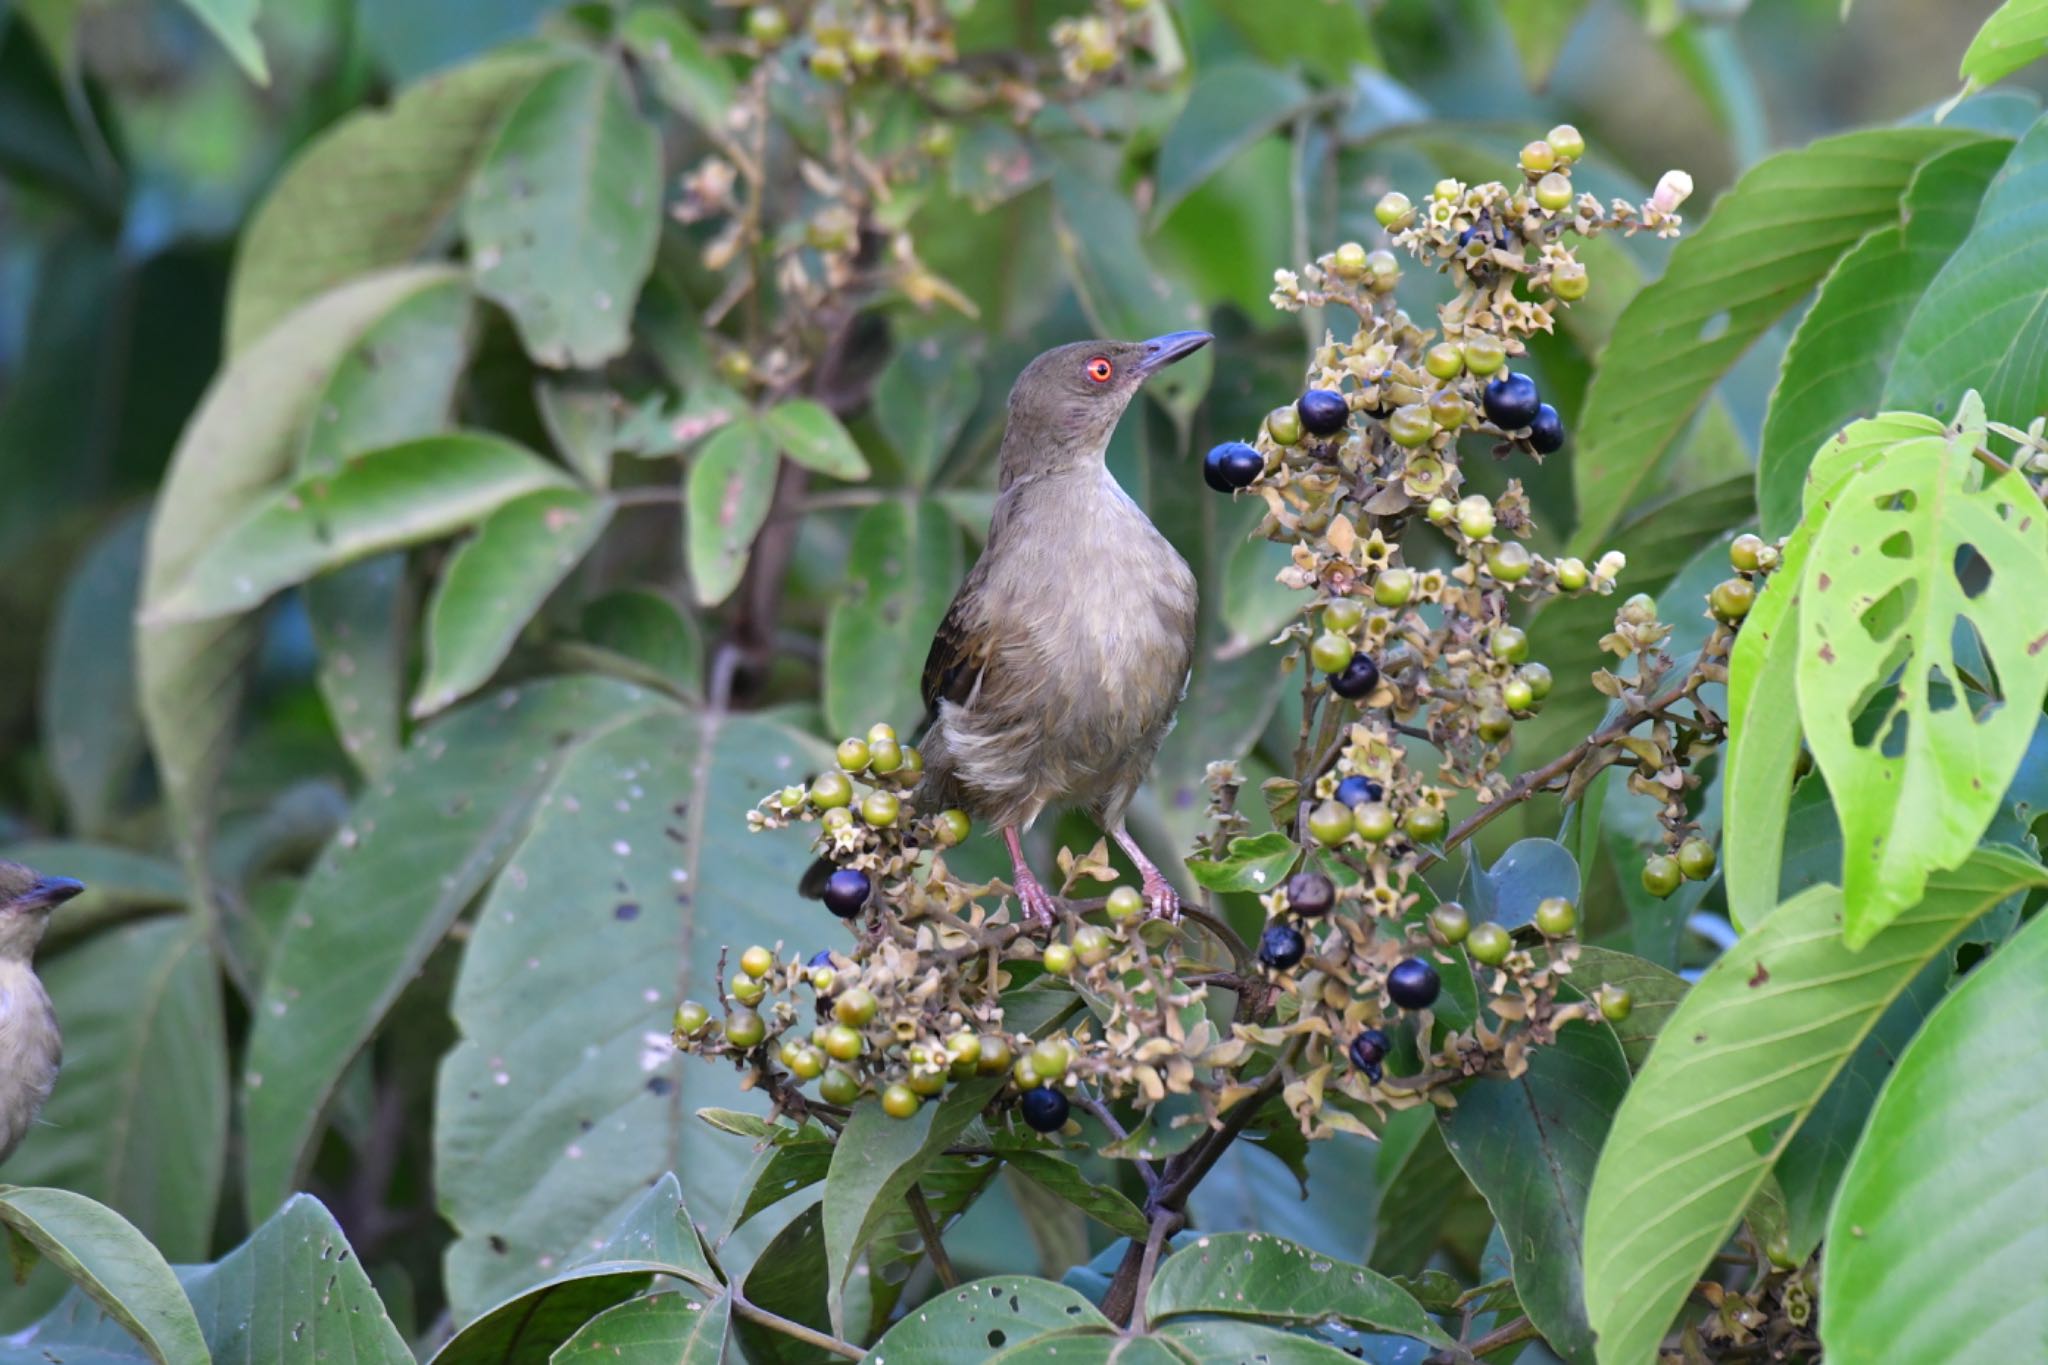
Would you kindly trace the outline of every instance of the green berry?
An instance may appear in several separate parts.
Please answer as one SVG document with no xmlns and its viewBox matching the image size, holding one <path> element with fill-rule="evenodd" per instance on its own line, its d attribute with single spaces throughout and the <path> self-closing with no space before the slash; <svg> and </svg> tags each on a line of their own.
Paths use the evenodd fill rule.
<svg viewBox="0 0 2048 1365">
<path fill-rule="evenodd" d="M 1461 500 L 1457 507 L 1457 517 L 1459 526 L 1464 535 L 1473 540 L 1482 540 L 1492 535 L 1496 525 L 1496 516 L 1490 501 L 1482 495 L 1471 495 Z"/>
<path fill-rule="evenodd" d="M 1142 894 L 1137 888 L 1126 885 L 1119 885 L 1111 891 L 1106 899 L 1106 912 L 1112 921 L 1124 921 L 1139 915 L 1145 908 L 1145 902 Z"/>
<path fill-rule="evenodd" d="M 1760 567 L 1765 543 L 1760 537 L 1752 533 L 1746 533 L 1737 537 L 1730 543 L 1729 554 L 1731 566 L 1740 572 L 1754 572 Z"/>
<path fill-rule="evenodd" d="M 1072 1057 L 1071 1050 L 1065 1042 L 1057 1039 L 1050 1039 L 1035 1045 L 1028 1060 L 1041 1083 L 1050 1083 L 1058 1080 L 1067 1073 Z"/>
<path fill-rule="evenodd" d="M 737 1047 L 744 1049 L 750 1049 L 760 1044 L 765 1037 L 766 1031 L 765 1023 L 759 1014 L 750 1009 L 739 1009 L 728 1014 L 725 1021 L 724 1032 L 727 1040 Z"/>
<path fill-rule="evenodd" d="M 1391 809 L 1383 802 L 1374 801 L 1361 804 L 1353 813 L 1353 823 L 1359 835 L 1370 842 L 1380 842 L 1391 836 L 1395 829 L 1395 818 Z"/>
<path fill-rule="evenodd" d="M 1585 154 L 1585 142 L 1583 136 L 1575 126 L 1568 124 L 1561 124 L 1551 129 L 1544 140 L 1558 157 L 1568 160 L 1576 160 Z"/>
<path fill-rule="evenodd" d="M 913 1070 L 907 1078 L 906 1083 L 914 1094 L 924 1097 L 934 1096 L 944 1091 L 948 1077 L 946 1070 L 930 1070 L 928 1066 Z"/>
<path fill-rule="evenodd" d="M 896 772 L 904 765 L 904 749 L 893 739 L 883 739 L 870 742 L 870 770 L 877 774 L 885 775 Z"/>
<path fill-rule="evenodd" d="M 1449 380 L 1455 378 L 1465 369 L 1465 357 L 1463 349 L 1454 342 L 1442 342 L 1431 347 L 1425 355 L 1424 366 L 1428 373 L 1439 380 Z"/>
<path fill-rule="evenodd" d="M 1431 396 L 1428 403 L 1428 414 L 1436 425 L 1445 429 L 1455 430 L 1466 423 L 1470 415 L 1469 409 L 1463 398 L 1453 390 L 1445 389 Z"/>
<path fill-rule="evenodd" d="M 1526 633 L 1517 626 L 1505 625 L 1494 628 L 1489 638 L 1489 650 L 1495 658 L 1510 664 L 1519 664 L 1527 660 L 1528 648 Z"/>
<path fill-rule="evenodd" d="M 1503 706 L 1488 706 L 1481 709 L 1476 726 L 1479 737 L 1488 742 L 1498 742 L 1507 738 L 1512 731 L 1513 717 Z"/>
<path fill-rule="evenodd" d="M 789 20 L 779 7 L 763 3 L 750 10 L 746 20 L 747 34 L 756 42 L 764 46 L 774 46 L 785 40 L 789 32 Z"/>
<path fill-rule="evenodd" d="M 1754 603 L 1755 589 L 1749 580 L 1741 578 L 1729 578 L 1716 585 L 1710 594 L 1709 605 L 1713 615 L 1724 623 L 1732 624 L 1746 617 Z"/>
<path fill-rule="evenodd" d="M 965 1064 L 971 1067 L 978 1066 L 982 1053 L 981 1038 L 972 1031 L 964 1030 L 953 1035 L 947 1040 L 946 1047 L 948 1057 L 954 1064 Z"/>
<path fill-rule="evenodd" d="M 1299 412 L 1292 403 L 1276 408 L 1268 414 L 1265 422 L 1267 433 L 1279 446 L 1288 447 L 1296 445 L 1302 438 L 1303 428 Z"/>
<path fill-rule="evenodd" d="M 1311 644 L 1311 661 L 1317 671 L 1327 673 L 1338 672 L 1348 664 L 1355 650 L 1352 641 L 1342 635 L 1327 632 L 1317 637 Z"/>
<path fill-rule="evenodd" d="M 1077 959 L 1075 949 L 1069 944 L 1058 942 L 1047 945 L 1042 954 L 1042 963 L 1046 971 L 1056 976 L 1066 976 L 1074 971 Z"/>
<path fill-rule="evenodd" d="M 1466 952 L 1476 961 L 1488 966 L 1498 966 L 1506 960 L 1512 950 L 1512 937 L 1504 927 L 1491 920 L 1472 927 L 1465 940 Z"/>
<path fill-rule="evenodd" d="M 884 1088 L 881 1094 L 880 1103 L 885 1114 L 896 1119 L 909 1119 L 918 1112 L 922 1102 L 917 1094 L 904 1083 L 892 1083 Z"/>
<path fill-rule="evenodd" d="M 1013 1084 L 1020 1090 L 1029 1091 L 1038 1087 L 1042 1082 L 1032 1063 L 1031 1056 L 1027 1053 L 1016 1058 L 1010 1069 Z"/>
<path fill-rule="evenodd" d="M 879 1007 L 879 1002 L 870 990 L 863 987 L 853 987 L 840 995 L 833 1003 L 833 1016 L 841 1023 L 862 1028 L 875 1017 Z"/>
<path fill-rule="evenodd" d="M 858 1100 L 861 1092 L 860 1083 L 850 1072 L 834 1066 L 826 1072 L 820 1081 L 819 1090 L 820 1097 L 828 1103 L 840 1106 L 849 1106 Z"/>
<path fill-rule="evenodd" d="M 1346 841 L 1351 835 L 1354 827 L 1352 811 L 1333 799 L 1319 804 L 1309 815 L 1309 832 L 1316 841 L 1325 846 L 1336 846 Z"/>
<path fill-rule="evenodd" d="M 740 959 L 740 966 L 747 975 L 754 978 L 764 977 L 773 969 L 775 962 L 773 954 L 765 947 L 754 945 L 745 950 Z"/>
<path fill-rule="evenodd" d="M 1399 608 L 1408 604 L 1412 597 L 1415 585 L 1413 571 L 1402 568 L 1387 568 L 1376 577 L 1373 586 L 1374 601 L 1383 607 Z"/>
<path fill-rule="evenodd" d="M 825 810 L 821 820 L 822 827 L 829 832 L 836 832 L 850 826 L 854 818 L 851 810 L 843 807 Z"/>
<path fill-rule="evenodd" d="M 1357 242 L 1347 242 L 1340 245 L 1332 255 L 1332 267 L 1337 274 L 1348 279 L 1356 279 L 1366 271 L 1368 258 L 1366 247 Z"/>
<path fill-rule="evenodd" d="M 1449 524 L 1456 512 L 1456 507 L 1447 497 L 1437 496 L 1431 499 L 1425 510 L 1426 519 L 1433 525 L 1442 526 Z"/>
<path fill-rule="evenodd" d="M 1550 273 L 1549 288 L 1556 297 L 1567 302 L 1575 302 L 1585 297 L 1590 290 L 1590 277 L 1586 265 L 1575 260 L 1558 264 Z"/>
<path fill-rule="evenodd" d="M 846 51 L 835 48 L 818 48 L 811 53 L 808 59 L 808 67 L 812 74 L 820 80 L 828 82 L 842 82 L 850 75 L 851 65 Z"/>
<path fill-rule="evenodd" d="M 743 1004 L 751 1006 L 763 999 L 766 993 L 766 984 L 743 972 L 733 974 L 728 986 L 729 993 Z"/>
<path fill-rule="evenodd" d="M 1675 892 L 1682 879 L 1682 872 L 1676 859 L 1667 854 L 1656 854 L 1647 859 L 1642 870 L 1641 879 L 1644 889 L 1659 899 L 1668 897 Z"/>
<path fill-rule="evenodd" d="M 1475 375 L 1484 377 L 1495 373 L 1505 365 L 1507 357 L 1503 343 L 1498 338 L 1488 335 L 1469 337 L 1463 344 L 1465 367 Z"/>
<path fill-rule="evenodd" d="M 971 820 L 965 812 L 956 808 L 942 811 L 935 821 L 935 831 L 940 845 L 948 847 L 955 846 L 965 841 L 971 830 Z"/>
<path fill-rule="evenodd" d="M 1442 837 L 1447 827 L 1447 817 L 1440 808 L 1429 805 L 1416 805 L 1410 807 L 1403 816 L 1402 825 L 1405 834 L 1413 841 L 1423 844 L 1433 843 Z"/>
<path fill-rule="evenodd" d="M 907 775 L 914 775 L 922 773 L 924 765 L 921 752 L 916 746 L 904 745 L 902 749 L 902 772 Z"/>
<path fill-rule="evenodd" d="M 1382 293 L 1391 292 L 1397 285 L 1402 275 L 1398 258 L 1390 251 L 1382 249 L 1370 253 L 1366 263 L 1371 287 L 1375 292 Z"/>
<path fill-rule="evenodd" d="M 1386 430 L 1396 444 L 1410 448 L 1426 445 L 1435 434 L 1437 427 L 1426 406 L 1419 404 L 1409 404 L 1396 409 L 1385 421 Z"/>
<path fill-rule="evenodd" d="M 935 161 L 944 161 L 952 155 L 957 145 L 957 134 L 952 124 L 941 122 L 929 126 L 920 137 L 919 146 L 924 155 Z"/>
<path fill-rule="evenodd" d="M 1633 1001 L 1631 992 L 1624 987 L 1612 984 L 1603 984 L 1595 993 L 1595 1001 L 1603 1017 L 1611 1022 L 1618 1023 L 1627 1019 L 1632 1011 Z"/>
<path fill-rule="evenodd" d="M 1460 182 L 1453 178 L 1446 177 L 1437 181 L 1432 190 L 1432 198 L 1438 201 L 1448 201 L 1456 198 L 1463 192 L 1463 187 Z"/>
<path fill-rule="evenodd" d="M 798 784 L 783 788 L 776 797 L 779 808 L 786 813 L 794 813 L 802 808 L 807 798 L 806 789 Z"/>
<path fill-rule="evenodd" d="M 1545 139 L 1527 143 L 1521 150 L 1518 160 L 1523 170 L 1533 175 L 1541 175 L 1551 171 L 1557 163 L 1558 153 Z"/>
<path fill-rule="evenodd" d="M 1550 669 L 1540 662 L 1530 662 L 1521 666 L 1518 672 L 1519 679 L 1529 686 L 1533 700 L 1541 702 L 1550 695 L 1553 685 L 1553 676 Z"/>
<path fill-rule="evenodd" d="M 811 785 L 809 796 L 812 805 L 821 811 L 845 807 L 851 802 L 853 795 L 853 783 L 841 772 L 828 772 L 820 775 Z"/>
<path fill-rule="evenodd" d="M 1563 937 L 1573 932 L 1577 924 L 1577 912 L 1572 902 L 1562 897 L 1548 897 L 1540 901 L 1535 912 L 1535 923 L 1540 932 L 1551 938 Z"/>
<path fill-rule="evenodd" d="M 801 1045 L 793 1050 L 785 1063 L 790 1071 L 801 1080 L 808 1081 L 822 1076 L 826 1066 L 826 1059 L 818 1049 L 807 1045 Z"/>
<path fill-rule="evenodd" d="M 1569 557 L 1556 562 L 1554 570 L 1557 583 L 1560 588 L 1567 591 L 1577 591 L 1584 588 L 1589 580 L 1589 572 L 1583 561 L 1575 557 Z"/>
<path fill-rule="evenodd" d="M 1508 680 L 1502 687 L 1502 703 L 1512 713 L 1519 715 L 1529 712 L 1535 703 L 1534 691 L 1525 680 L 1518 677 Z"/>
<path fill-rule="evenodd" d="M 676 1010 L 673 1023 L 674 1032 L 686 1037 L 697 1037 L 709 1022 L 709 1013 L 705 1006 L 695 1001 L 684 1001 Z"/>
<path fill-rule="evenodd" d="M 1447 946 L 1454 946 L 1467 940 L 1472 928 L 1468 915 L 1463 906 L 1455 902 L 1446 902 L 1435 907 L 1429 914 L 1429 925 L 1436 938 Z"/>
<path fill-rule="evenodd" d="M 870 745 L 885 741 L 895 741 L 898 737 L 892 725 L 886 722 L 875 722 L 868 730 L 866 738 Z"/>
<path fill-rule="evenodd" d="M 821 1046 L 828 1056 L 838 1061 L 850 1061 L 858 1058 L 864 1050 L 864 1041 L 861 1034 L 854 1028 L 841 1022 L 827 1027 L 821 1040 Z"/>
<path fill-rule="evenodd" d="M 983 1034 L 980 1038 L 980 1049 L 977 1071 L 984 1075 L 996 1074 L 1009 1070 L 1014 1060 L 1011 1047 L 1007 1038 L 999 1034 Z"/>
<path fill-rule="evenodd" d="M 1543 208 L 1553 212 L 1563 209 L 1571 203 L 1573 198 L 1573 189 L 1568 177 L 1553 171 L 1542 176 L 1535 186 L 1534 195 L 1537 203 Z"/>
<path fill-rule="evenodd" d="M 867 767 L 871 759 L 870 746 L 863 740 L 857 737 L 843 740 L 836 750 L 836 757 L 840 767 L 848 772 L 859 772 Z"/>
<path fill-rule="evenodd" d="M 884 828 L 894 825 L 900 813 L 900 799 L 890 792 L 875 791 L 867 795 L 861 802 L 861 816 L 866 823 L 873 827 Z"/>
<path fill-rule="evenodd" d="M 1532 558 L 1526 546 L 1517 541 L 1505 541 L 1490 547 L 1486 552 L 1485 559 L 1490 574 L 1497 580 L 1504 583 L 1517 583 L 1527 578 L 1531 570 Z"/>
<path fill-rule="evenodd" d="M 1321 619 L 1325 630 L 1344 636 L 1358 627 L 1363 618 L 1363 606 L 1353 598 L 1336 598 L 1323 607 Z"/>
<path fill-rule="evenodd" d="M 836 982 L 836 971 L 828 966 L 820 966 L 810 970 L 809 983 L 816 992 L 821 995 L 829 994 Z"/>
<path fill-rule="evenodd" d="M 1638 627 L 1652 625 L 1657 621 L 1658 607 L 1654 598 L 1645 593 L 1636 593 L 1624 601 L 1618 614 L 1625 623 Z"/>
<path fill-rule="evenodd" d="M 1704 880 L 1712 876 L 1717 865 L 1717 855 L 1714 846 L 1705 839 L 1695 836 L 1683 841 L 1676 854 L 1677 863 L 1683 876 L 1690 880 Z"/>
<path fill-rule="evenodd" d="M 1089 966 L 1096 965 L 1107 959 L 1112 950 L 1112 942 L 1107 930 L 1095 925 L 1084 925 L 1075 931 L 1072 940 L 1073 951 L 1080 963 Z"/>
<path fill-rule="evenodd" d="M 1381 226 L 1394 231 L 1404 227 L 1412 220 L 1413 206 L 1408 197 L 1396 190 L 1382 196 L 1375 206 L 1375 218 Z"/>
</svg>

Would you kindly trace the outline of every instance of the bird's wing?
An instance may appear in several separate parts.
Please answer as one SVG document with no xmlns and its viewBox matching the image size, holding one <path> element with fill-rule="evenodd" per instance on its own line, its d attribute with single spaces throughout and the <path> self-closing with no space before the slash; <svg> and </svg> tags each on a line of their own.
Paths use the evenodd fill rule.
<svg viewBox="0 0 2048 1365">
<path fill-rule="evenodd" d="M 976 689 L 993 653 L 994 639 L 979 619 L 981 567 L 978 563 L 957 593 L 934 636 L 922 673 L 921 694 L 930 715 L 936 715 L 942 701 L 965 703 Z"/>
</svg>

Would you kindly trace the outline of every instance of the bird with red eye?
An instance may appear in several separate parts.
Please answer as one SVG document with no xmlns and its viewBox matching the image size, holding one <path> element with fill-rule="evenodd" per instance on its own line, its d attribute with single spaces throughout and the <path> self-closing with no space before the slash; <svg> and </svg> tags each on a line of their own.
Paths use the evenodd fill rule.
<svg viewBox="0 0 2048 1365">
<path fill-rule="evenodd" d="M 1114 366 L 1107 357 L 1097 356 L 1087 361 L 1086 372 L 1089 378 L 1096 383 L 1101 384 L 1109 382 L 1114 374 Z"/>
</svg>

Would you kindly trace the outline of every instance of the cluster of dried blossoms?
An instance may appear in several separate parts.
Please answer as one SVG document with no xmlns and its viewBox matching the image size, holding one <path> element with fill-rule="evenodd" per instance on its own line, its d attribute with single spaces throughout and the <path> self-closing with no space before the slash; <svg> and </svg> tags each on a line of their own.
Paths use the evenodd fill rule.
<svg viewBox="0 0 2048 1365">
<path fill-rule="evenodd" d="M 1722 729 L 1698 689 L 1724 677 L 1728 644 L 1775 552 L 1749 537 L 1735 544 L 1737 576 L 1714 591 L 1715 634 L 1694 660 L 1673 661 L 1653 602 L 1629 598 L 1605 644 L 1635 669 L 1592 679 L 1619 707 L 1607 726 L 1556 762 L 1510 783 L 1499 768 L 1516 720 L 1540 709 L 1553 684 L 1514 622 L 1515 606 L 1560 593 L 1611 592 L 1623 559 L 1547 559 L 1526 548 L 1533 522 L 1518 484 L 1497 499 L 1461 495 L 1460 436 L 1491 435 L 1498 456 L 1557 448 L 1562 423 L 1512 363 L 1588 281 L 1563 239 L 1608 230 L 1676 233 L 1684 177 L 1673 175 L 1640 207 L 1573 196 L 1568 175 L 1584 144 L 1564 126 L 1523 151 L 1520 185 L 1441 183 L 1423 210 L 1392 194 L 1378 210 L 1396 245 L 1451 275 L 1456 295 L 1437 311 L 1441 339 L 1415 325 L 1390 298 L 1400 271 L 1391 253 L 1348 244 L 1277 281 L 1280 307 L 1343 305 L 1358 319 L 1350 339 L 1327 338 L 1309 366 L 1307 394 L 1268 417 L 1256 443 L 1218 446 L 1204 467 L 1212 486 L 1265 499 L 1264 533 L 1293 549 L 1282 580 L 1308 594 L 1301 618 L 1275 640 L 1307 667 L 1296 778 L 1267 784 L 1277 834 L 1249 837 L 1233 766 L 1212 767 L 1210 821 L 1195 866 L 1261 891 L 1268 923 L 1254 948 L 1211 912 L 1191 907 L 1181 927 L 1148 920 L 1135 887 L 1074 901 L 1052 943 L 1031 940 L 995 884 L 969 885 L 948 872 L 944 851 L 968 833 L 964 814 L 917 807 L 918 757 L 884 726 L 840 746 L 837 769 L 767 797 L 748 818 L 755 830 L 815 823 L 819 850 L 837 866 L 825 900 L 856 929 L 852 947 L 803 962 L 750 948 L 721 996 L 726 1018 L 689 1003 L 677 1014 L 677 1046 L 734 1061 L 785 1110 L 831 1113 L 870 1093 L 899 1117 L 952 1087 L 988 1078 L 975 1097 L 1048 1133 L 1066 1126 L 1072 1096 L 1122 1136 L 1103 1100 L 1153 1107 L 1188 1095 L 1156 1124 L 1212 1122 L 1246 1096 L 1279 1095 L 1309 1137 L 1373 1129 L 1388 1108 L 1452 1101 L 1448 1086 L 1478 1074 L 1517 1075 L 1567 1021 L 1627 1015 L 1625 990 L 1570 991 L 1578 913 L 1569 900 L 1545 900 L 1527 925 L 1474 924 L 1458 904 L 1437 904 L 1419 874 L 1498 811 L 1536 790 L 1568 789 L 1616 763 L 1634 763 L 1631 784 L 1660 798 L 1676 847 L 1698 843 L 1685 820 L 1691 766 Z M 1065 888 L 1116 878 L 1100 848 L 1084 859 L 1062 853 Z M 1466 792 L 1479 810 L 1453 829 L 1449 806 Z M 1210 990 L 1236 997 L 1227 1024 Z"/>
</svg>

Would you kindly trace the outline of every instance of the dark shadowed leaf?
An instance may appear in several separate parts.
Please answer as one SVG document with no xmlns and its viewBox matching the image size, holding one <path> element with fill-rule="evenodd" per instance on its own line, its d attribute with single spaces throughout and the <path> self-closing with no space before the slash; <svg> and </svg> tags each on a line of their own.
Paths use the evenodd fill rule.
<svg viewBox="0 0 2048 1365">
<path fill-rule="evenodd" d="M 259 0 L 183 0 L 184 5 L 195 14 L 222 44 L 250 79 L 261 85 L 268 85 L 269 72 L 262 46 L 256 35 L 254 26 L 258 13 Z"/>
<path fill-rule="evenodd" d="M 978 335 L 971 333 L 941 333 L 914 340 L 894 353 L 876 382 L 872 409 L 877 425 L 901 458 L 911 482 L 922 485 L 930 480 L 972 414 L 981 394 Z"/>
<path fill-rule="evenodd" d="M 146 515 L 139 511 L 123 517 L 91 545 L 66 582 L 45 657 L 39 712 L 44 753 L 64 794 L 74 832 L 89 837 L 100 835 L 129 796 L 146 743 L 136 702 L 133 620 L 140 584 Z"/>
<path fill-rule="evenodd" d="M 1671 971 L 1631 954 L 1591 945 L 1581 945 L 1569 976 L 1572 986 L 1589 997 L 1602 985 L 1613 985 L 1630 991 L 1633 1004 L 1628 1017 L 1611 1026 L 1632 1069 L 1640 1069 L 1667 1019 L 1689 988 L 1686 980 Z"/>
<path fill-rule="evenodd" d="M 1553 839 L 1524 839 L 1508 847 L 1490 867 L 1482 870 L 1475 859 L 1469 862 L 1460 883 L 1459 894 L 1475 922 L 1491 920 L 1512 929 L 1532 922 L 1539 902 L 1556 896 L 1577 904 L 1580 893 L 1579 869 L 1569 850 Z"/>
<path fill-rule="evenodd" d="M 1203 69 L 1188 92 L 1186 104 L 1161 145 L 1156 170 L 1157 186 L 1151 221 L 1163 222 L 1177 205 L 1243 149 L 1291 119 L 1309 97 L 1309 91 L 1295 76 L 1271 66 L 1251 61 L 1226 61 Z"/>
<path fill-rule="evenodd" d="M 890 500 L 865 511 L 855 526 L 846 564 L 844 596 L 833 606 L 826 628 L 824 699 L 828 724 L 839 734 L 863 734 L 875 721 L 889 721 L 907 738 L 924 713 L 920 682 L 927 648 L 963 575 L 960 538 L 951 520 L 937 503 L 922 499 L 914 503 Z"/>
<path fill-rule="evenodd" d="M 636 586 L 617 589 L 585 604 L 580 624 L 583 637 L 605 650 L 636 662 L 688 693 L 701 691 L 704 672 L 704 646 L 697 623 L 671 596 L 653 587 Z"/>
<path fill-rule="evenodd" d="M 1015 1149 L 1004 1152 L 1005 1163 L 1040 1191 L 1070 1203 L 1114 1232 L 1131 1237 L 1144 1237 L 1149 1229 L 1149 1223 L 1136 1205 L 1114 1188 L 1088 1181 L 1073 1163 L 1049 1152 Z"/>
</svg>

